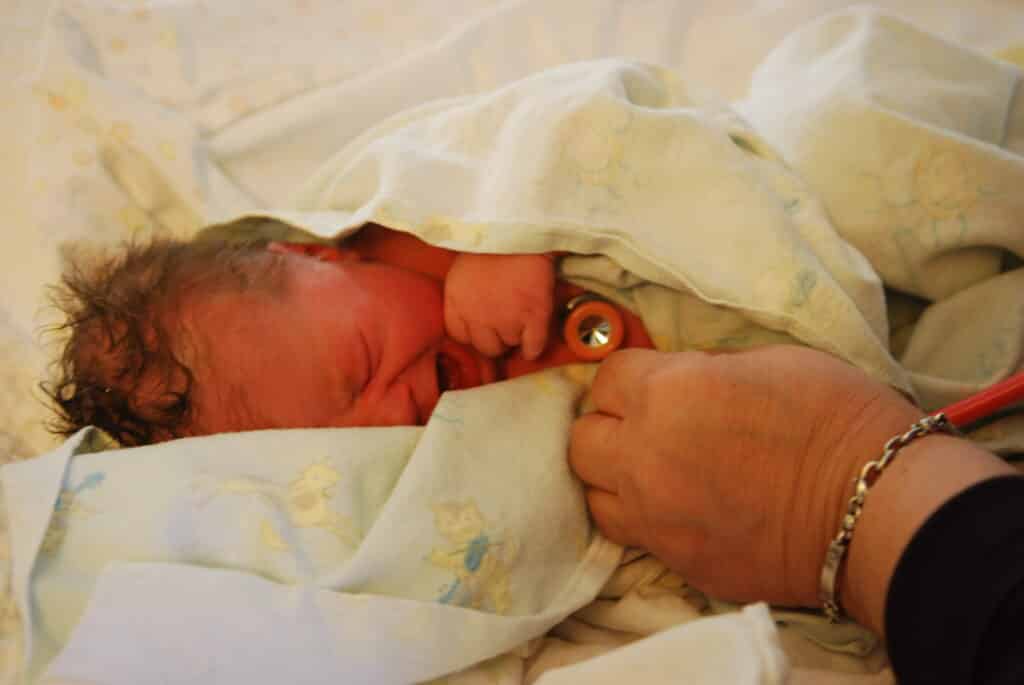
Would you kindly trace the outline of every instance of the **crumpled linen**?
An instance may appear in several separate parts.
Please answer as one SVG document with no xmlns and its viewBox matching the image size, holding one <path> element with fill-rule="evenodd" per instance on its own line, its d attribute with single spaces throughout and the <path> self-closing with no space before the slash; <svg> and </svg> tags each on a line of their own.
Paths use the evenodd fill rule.
<svg viewBox="0 0 1024 685">
<path fill-rule="evenodd" d="M 996 382 L 1020 368 L 1024 318 L 1019 299 L 1020 261 L 1024 253 L 1024 108 L 1020 68 L 927 33 L 900 19 L 868 7 L 826 15 L 790 35 L 755 69 L 748 97 L 736 106 L 822 199 L 838 233 L 863 252 L 888 288 L 919 298 L 924 314 L 917 319 L 900 358 L 925 409 L 935 410 Z"/>
<path fill-rule="evenodd" d="M 575 365 L 469 391 L 445 394 L 427 427 L 270 431 L 210 436 L 130 449 L 108 449 L 95 429 L 85 429 L 59 449 L 36 459 L 6 465 L 0 473 L 10 530 L 13 596 L 22 617 L 27 677 L 103 683 L 338 682 L 406 683 L 440 677 L 520 647 L 592 600 L 619 563 L 622 551 L 591 529 L 580 487 L 564 459 L 571 419 L 590 372 Z"/>
<path fill-rule="evenodd" d="M 1015 238 L 1004 231 L 1020 213 L 1018 196 L 988 184 L 1018 177 L 1021 131 L 1018 70 L 941 41 L 876 12 L 856 11 L 837 14 L 799 31 L 768 58 L 739 116 L 718 105 L 705 105 L 693 128 L 705 127 L 727 164 L 733 160 L 751 184 L 738 186 L 765 209 L 760 236 L 781 235 L 800 246 L 781 269 L 747 277 L 757 289 L 735 302 L 718 298 L 723 294 L 705 282 L 740 264 L 705 250 L 700 261 L 646 234 L 635 240 L 608 225 L 649 226 L 651 222 L 628 222 L 616 209 L 642 195 L 644 183 L 660 183 L 658 175 L 635 174 L 637 159 L 608 141 L 635 140 L 628 124 L 614 125 L 616 108 L 637 108 L 642 124 L 654 124 L 677 85 L 669 73 L 632 63 L 603 62 L 589 83 L 565 84 L 564 94 L 612 94 L 606 98 L 573 103 L 604 128 L 594 137 L 585 125 L 570 133 L 575 144 L 530 157 L 522 147 L 524 173 L 499 177 L 533 200 L 544 193 L 528 179 L 546 164 L 569 176 L 546 201 L 558 211 L 559 225 L 519 243 L 526 220 L 494 180 L 468 183 L 473 167 L 457 155 L 438 160 L 464 175 L 452 174 L 487 201 L 455 206 L 466 215 L 456 221 L 437 213 L 425 217 L 377 192 L 424 182 L 423 176 L 401 174 L 458 141 L 458 134 L 428 117 L 438 111 L 414 110 L 409 125 L 426 122 L 427 145 L 397 137 L 422 155 L 403 167 L 384 143 L 341 171 L 364 183 L 338 190 L 321 174 L 285 213 L 266 213 L 326 237 L 369 217 L 448 246 L 491 252 L 517 245 L 528 250 L 567 248 L 601 255 L 566 259 L 564 274 L 641 312 L 655 312 L 645 298 L 667 303 L 650 321 L 678 319 L 656 333 L 662 347 L 739 347 L 764 341 L 797 339 L 813 344 L 845 337 L 835 329 L 855 320 L 859 342 L 829 343 L 845 349 L 838 353 L 900 388 L 911 382 L 927 406 L 939 406 L 1019 367 L 1019 328 L 1014 313 L 999 298 L 1014 290 L 1015 260 L 1020 258 Z M 115 139 L 103 148 L 104 165 L 133 198 L 174 230 L 186 236 L 199 228 L 196 195 L 180 192 L 195 168 L 148 148 L 125 145 Z M 912 329 L 899 359 L 910 374 L 889 356 L 884 307 L 876 272 L 889 284 L 916 294 L 926 314 L 908 324 Z M 236 212 L 249 213 L 245 196 L 211 165 L 208 178 L 209 219 L 228 221 Z M 915 89 L 879 104 L 863 94 L 881 92 L 888 72 L 865 68 L 880 51 L 889 70 L 895 61 L 905 75 L 928 74 Z M 809 318 L 825 331 L 808 333 L 793 312 L 815 306 L 807 292 L 849 301 L 824 319 Z M 937 54 L 991 87 L 980 100 L 955 74 L 942 76 L 919 62 Z M 960 105 L 931 111 L 926 101 L 938 94 L 976 104 L 978 121 L 965 123 L 950 115 L 971 110 Z M 850 218 L 842 184 L 848 182 L 871 211 Z M 837 133 L 820 127 L 814 136 L 800 133 L 838 111 L 847 117 Z M 829 154 L 875 164 L 842 178 L 843 164 L 828 165 Z M 792 278 L 786 267 L 821 267 L 829 279 Z M 562 219 L 571 212 L 601 219 L 596 233 Z M 516 219 L 506 224 L 465 221 L 465 216 L 491 219 L 500 209 Z M 1020 442 L 998 425 L 987 428 L 1009 449 Z M 527 655 L 496 658 L 520 675 Z M 495 96 L 437 104 L 457 111 Z M 512 128 L 534 124 L 528 108 L 517 112 Z M 968 203 L 955 211 L 941 202 L 944 190 L 953 188 L 949 197 Z M 711 193 L 693 216 L 707 218 L 716 199 Z M 610 191 L 632 176 L 635 196 Z M 859 121 L 870 135 L 847 139 L 846 132 Z M 871 157 L 909 142 L 899 158 Z M 725 232 L 741 255 L 746 234 Z M 894 51 L 886 44 L 895 38 L 920 48 Z M 918 242 L 909 258 L 899 253 L 908 238 Z M 794 94 L 792 118 L 784 115 L 789 103 L 779 92 Z M 585 627 L 567 623 L 562 634 L 572 637 Z M 841 86 L 815 90 L 816 77 Z M 974 224 L 980 234 L 998 245 L 975 243 Z M 92 110 L 100 120 L 120 110 Z M 837 71 L 813 68 L 832 59 Z M 116 585 L 109 585 L 111 602 L 120 602 Z M 191 134 L 183 129 L 175 133 L 187 145 Z M 95 90 L 87 106 L 104 102 Z M 859 255 L 852 244 L 871 259 L 870 269 Z M 374 145 L 364 138 L 348 149 Z M 875 172 L 889 174 L 875 184 Z M 957 232 L 966 220 L 972 230 Z M 362 197 L 364 205 L 345 206 Z"/>
</svg>

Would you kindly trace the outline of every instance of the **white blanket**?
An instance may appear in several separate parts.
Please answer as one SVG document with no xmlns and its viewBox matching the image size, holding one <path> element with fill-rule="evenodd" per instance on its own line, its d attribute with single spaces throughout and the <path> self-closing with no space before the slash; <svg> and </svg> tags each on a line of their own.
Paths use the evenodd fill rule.
<svg viewBox="0 0 1024 685">
<path fill-rule="evenodd" d="M 1020 218 L 1020 157 L 1002 146 L 1020 133 L 1019 72 L 863 11 L 829 18 L 792 37 L 765 62 L 742 109 L 754 126 L 694 93 L 664 70 L 616 60 L 571 66 L 521 82 L 490 95 L 426 105 L 383 123 L 346 147 L 285 208 L 271 215 L 324 236 L 372 219 L 440 244 L 479 251 L 566 249 L 603 255 L 565 263 L 566 275 L 607 293 L 641 313 L 664 348 L 735 347 L 789 337 L 833 351 L 898 387 L 908 387 L 906 372 L 890 353 L 881 280 L 912 290 L 912 275 L 926 286 L 915 291 L 938 300 L 913 331 L 903 362 L 912 368 L 916 388 L 931 403 L 949 398 L 1020 366 L 1020 310 L 1003 315 L 1020 272 L 997 274 L 1021 254 L 1012 228 Z M 260 566 L 250 556 L 223 560 L 235 547 L 199 546 L 219 560 L 251 575 L 169 565 L 167 556 L 91 569 L 97 585 L 83 622 L 55 664 L 53 674 L 105 682 L 143 682 L 149 676 L 278 678 L 276 667 L 310 667 L 306 673 L 336 673 L 336 655 L 371 668 L 361 641 L 342 651 L 326 617 L 352 613 L 349 598 L 267 583 L 251 573 L 293 582 L 306 577 Z M 134 200 L 139 219 L 160 230 L 190 235 L 203 222 L 259 209 L 212 161 L 216 155 L 263 146 L 266 154 L 282 152 L 278 136 L 354 105 L 344 87 L 295 100 L 253 118 L 204 144 L 196 130 L 63 67 L 43 76 L 41 90 L 50 100 L 71 108 L 100 140 L 101 163 Z M 392 625 L 389 612 L 367 612 L 396 655 L 413 649 L 416 659 L 373 659 L 373 677 L 397 682 L 440 675 L 535 636 L 596 594 L 616 555 L 591 566 L 586 552 L 577 547 L 562 575 L 589 568 L 593 578 L 568 600 L 525 581 L 528 610 L 502 619 L 503 590 L 481 596 L 486 613 L 452 609 L 436 602 L 461 597 L 470 606 L 481 595 L 454 580 L 439 581 L 445 552 L 457 561 L 456 547 L 420 518 L 414 538 L 438 594 L 413 594 L 414 613 L 512 627 L 473 632 L 471 640 L 438 640 L 439 633 Z M 37 672 L 60 649 L 79 616 L 59 594 L 74 586 L 53 561 L 34 564 L 47 531 L 66 529 L 61 512 L 82 511 L 80 532 L 98 521 L 84 505 L 101 490 L 90 467 L 97 459 L 111 478 L 142 450 L 68 461 L 62 453 L 3 472 L 8 512 L 20 511 L 28 518 L 12 521 L 15 588 Z M 287 504 L 266 494 L 303 481 L 300 473 L 261 471 L 278 468 L 256 458 L 243 470 L 237 461 L 254 437 L 195 440 L 197 453 L 234 465 L 212 501 L 267 508 L 254 546 L 294 552 L 296 522 Z M 364 503 L 340 489 L 330 527 L 296 527 L 333 543 L 384 519 L 365 514 L 363 527 L 349 525 Z M 764 644 L 778 644 L 754 612 L 751 682 L 773 682 L 786 670 Z M 469 518 L 508 529 L 513 539 L 532 536 L 522 502 L 496 509 L 478 503 Z M 871 211 L 851 217 L 843 189 L 852 185 L 828 164 L 828 155 L 857 155 L 839 166 L 857 179 L 884 173 L 887 183 L 856 185 Z M 579 385 L 559 372 L 540 377 L 555 388 L 554 439 L 564 430 Z M 882 106 L 864 94 L 883 92 L 886 73 L 868 67 L 897 63 L 904 82 L 920 83 L 909 100 L 885 99 Z M 466 507 L 467 492 L 477 492 L 467 481 L 452 480 L 471 460 L 456 460 L 459 469 L 443 471 L 442 501 Z M 374 547 L 366 584 L 409 569 Z M 509 423 L 510 436 L 531 435 L 530 445 L 516 444 L 515 454 L 550 459 L 565 443 L 541 450 L 531 434 Z M 183 672 L 161 645 L 171 637 L 196 655 L 194 671 Z M 546 501 L 554 520 L 583 520 L 581 510 Z M 28 611 L 28 592 L 47 594 L 46 620 Z M 530 650 L 493 666 L 512 679 Z M 937 98 L 940 114 L 970 112 L 978 125 L 935 116 L 928 103 Z M 131 635 L 141 649 L 132 660 L 111 649 Z M 391 497 L 395 507 L 430 509 L 426 499 Z M 372 602 L 411 609 L 391 598 L 393 587 L 375 593 Z M 951 208 L 936 202 L 951 183 L 961 204 Z M 981 244 L 954 229 L 967 223 L 980 226 Z M 528 382 L 494 386 L 494 402 Z M 984 99 L 956 84 L 987 82 Z M 200 560 L 193 545 L 175 549 L 191 564 Z M 871 265 L 838 234 L 866 251 L 877 248 Z M 88 557 L 94 548 L 92 531 L 75 553 Z M 941 256 L 943 281 L 936 286 L 930 265 Z M 460 454 L 456 449 L 427 450 L 433 460 Z M 422 436 L 452 433 L 452 426 L 428 426 Z M 553 551 L 550 541 L 531 548 L 538 559 Z M 435 469 L 423 469 L 409 483 L 438 477 Z M 882 154 L 898 143 L 908 143 L 895 160 Z M 959 324 L 966 311 L 979 322 L 966 331 Z M 344 472 L 339 461 L 323 471 L 330 479 Z M 508 454 L 484 442 L 488 460 Z M 135 478 L 139 492 L 160 480 Z M 121 135 L 148 126 L 154 136 Z M 951 71 L 936 73 L 932 54 Z M 498 559 L 512 569 L 523 556 Z M 908 51 L 892 51 L 892 33 Z M 138 460 L 165 474 L 162 462 Z M 571 480 L 552 490 L 573 493 Z"/>
<path fill-rule="evenodd" d="M 734 325 L 737 313 L 757 326 L 786 334 L 850 360 L 882 380 L 904 387 L 902 372 L 887 351 L 887 331 L 881 285 L 868 263 L 835 234 L 822 206 L 753 132 L 723 105 L 702 101 L 666 70 L 613 60 L 578 64 L 547 71 L 484 96 L 434 102 L 389 119 L 351 143 L 330 160 L 276 217 L 317 235 L 332 238 L 369 221 L 411 232 L 431 243 L 457 250 L 500 253 L 560 251 L 611 258 L 601 271 L 577 262 L 564 267 L 617 288 L 616 296 L 639 310 L 658 347 L 664 349 L 737 347 L 766 341 L 748 327 L 736 331 L 719 322 L 718 311 Z"/>
<path fill-rule="evenodd" d="M 618 564 L 622 550 L 592 533 L 581 494 L 564 458 L 569 426 L 585 375 L 569 368 L 465 393 L 447 393 L 426 428 L 278 431 L 216 436 L 135 449 L 95 452 L 102 438 L 87 429 L 50 455 L 4 467 L 3 486 L 10 523 L 15 597 L 24 615 L 28 675 L 107 683 L 206 682 L 401 683 L 432 679 L 520 647 L 593 599 Z M 128 641 L 133 645 L 115 656 L 110 647 Z"/>
<path fill-rule="evenodd" d="M 903 22 L 864 10 L 824 18 L 789 38 L 760 65 L 753 76 L 750 94 L 738 107 L 767 139 L 784 152 L 787 160 L 823 200 L 838 231 L 864 254 L 887 286 L 932 303 L 918 322 L 901 355 L 924 407 L 932 411 L 1006 377 L 1020 366 L 1024 316 L 1018 297 L 1024 273 L 1018 268 L 1024 249 L 1024 96 L 1020 95 L 1021 70 L 940 39 Z"/>
</svg>

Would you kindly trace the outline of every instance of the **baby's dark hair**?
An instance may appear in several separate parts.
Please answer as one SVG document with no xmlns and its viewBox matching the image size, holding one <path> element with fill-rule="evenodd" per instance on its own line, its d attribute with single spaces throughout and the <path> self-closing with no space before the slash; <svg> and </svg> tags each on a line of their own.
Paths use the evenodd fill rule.
<svg viewBox="0 0 1024 685">
<path fill-rule="evenodd" d="M 53 330 L 67 337 L 52 380 L 41 386 L 58 414 L 50 430 L 67 437 L 87 425 L 96 425 L 125 446 L 150 444 L 186 435 L 192 418 L 195 376 L 183 359 L 183 352 L 190 343 L 180 322 L 181 306 L 190 298 L 203 298 L 220 293 L 245 292 L 257 289 L 273 294 L 285 287 L 282 256 L 266 250 L 265 241 L 236 244 L 224 242 L 159 240 L 141 245 L 127 245 L 113 253 L 91 256 L 81 253 L 69 255 L 60 284 L 53 290 L 52 301 L 64 316 L 64 322 Z"/>
</svg>

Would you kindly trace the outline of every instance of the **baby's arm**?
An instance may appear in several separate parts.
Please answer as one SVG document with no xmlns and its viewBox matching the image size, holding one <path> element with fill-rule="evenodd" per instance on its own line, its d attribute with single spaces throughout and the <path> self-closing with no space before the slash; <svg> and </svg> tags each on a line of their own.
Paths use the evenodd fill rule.
<svg viewBox="0 0 1024 685">
<path fill-rule="evenodd" d="M 509 347 L 520 345 L 523 358 L 533 361 L 543 353 L 546 346 L 553 306 L 555 254 L 487 255 L 456 252 L 425 243 L 412 235 L 368 223 L 354 236 L 344 241 L 347 246 L 363 257 L 381 261 L 445 281 L 445 321 L 448 334 L 455 340 L 474 347 L 487 356 L 500 356 Z"/>
<path fill-rule="evenodd" d="M 456 341 L 472 345 L 483 354 L 493 357 L 500 356 L 510 347 L 520 346 L 523 357 L 529 360 L 538 358 L 545 350 L 553 309 L 555 274 L 555 256 L 549 254 L 493 255 L 461 253 L 455 259 L 445 281 L 445 321 L 448 334 Z"/>
</svg>

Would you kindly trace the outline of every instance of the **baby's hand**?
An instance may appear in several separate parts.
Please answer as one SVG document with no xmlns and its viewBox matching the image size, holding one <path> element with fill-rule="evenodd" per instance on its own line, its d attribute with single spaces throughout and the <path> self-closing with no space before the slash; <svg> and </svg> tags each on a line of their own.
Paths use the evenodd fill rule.
<svg viewBox="0 0 1024 685">
<path fill-rule="evenodd" d="M 483 354 L 492 357 L 500 356 L 509 347 L 520 345 L 523 358 L 531 360 L 540 356 L 546 345 L 553 308 L 554 274 L 554 257 L 550 255 L 489 255 L 464 253 L 457 256 L 445 280 L 445 324 L 450 337 L 464 344 L 470 344 Z"/>
</svg>

